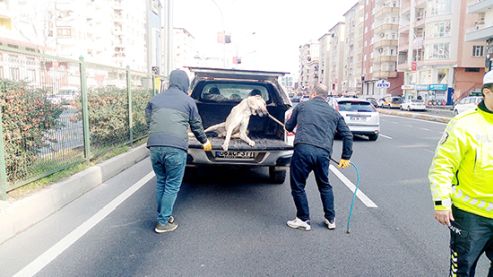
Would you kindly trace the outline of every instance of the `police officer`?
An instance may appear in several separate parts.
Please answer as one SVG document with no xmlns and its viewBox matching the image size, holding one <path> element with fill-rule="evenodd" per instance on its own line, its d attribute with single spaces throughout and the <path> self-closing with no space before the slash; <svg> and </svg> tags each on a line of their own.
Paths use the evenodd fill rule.
<svg viewBox="0 0 493 277">
<path fill-rule="evenodd" d="M 343 143 L 343 149 L 340 162 L 339 167 L 345 168 L 349 166 L 349 160 L 352 154 L 352 134 L 339 112 L 335 110 L 327 103 L 326 99 L 328 94 L 326 88 L 319 85 L 314 88 L 309 101 L 303 102 L 299 104 L 294 108 L 291 116 L 285 124 L 286 130 L 292 132 L 296 126 L 297 128 L 294 144 L 295 146 L 290 168 L 290 178 L 291 190 L 297 211 L 296 218 L 287 222 L 288 227 L 307 231 L 311 229 L 308 203 L 305 191 L 306 181 L 309 174 L 313 170 L 322 201 L 324 212 L 324 222 L 330 231 L 336 228 L 335 220 L 334 199 L 332 188 L 329 182 L 328 175 L 329 162 L 332 152 L 333 140 L 336 132 L 342 137 Z"/>
<path fill-rule="evenodd" d="M 493 263 L 493 70 L 484 75 L 482 91 L 484 98 L 475 110 L 461 113 L 450 121 L 437 147 L 429 173 L 429 178 L 435 212 L 434 217 L 440 223 L 449 227 L 451 236 L 450 243 L 451 253 L 450 276 L 474 276 L 477 261 L 484 252 Z M 490 265 L 489 276 L 493 276 L 493 267 Z"/>
</svg>

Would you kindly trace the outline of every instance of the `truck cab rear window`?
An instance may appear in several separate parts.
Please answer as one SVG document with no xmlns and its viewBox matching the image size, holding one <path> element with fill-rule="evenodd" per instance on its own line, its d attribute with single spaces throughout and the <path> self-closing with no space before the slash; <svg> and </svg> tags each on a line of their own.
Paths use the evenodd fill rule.
<svg viewBox="0 0 493 277">
<path fill-rule="evenodd" d="M 269 94 L 266 87 L 253 84 L 242 84 L 214 83 L 212 84 L 208 84 L 204 86 L 200 95 L 200 100 L 206 102 L 239 102 L 249 96 L 254 95 L 261 95 L 264 100 L 268 103 L 270 102 Z"/>
</svg>

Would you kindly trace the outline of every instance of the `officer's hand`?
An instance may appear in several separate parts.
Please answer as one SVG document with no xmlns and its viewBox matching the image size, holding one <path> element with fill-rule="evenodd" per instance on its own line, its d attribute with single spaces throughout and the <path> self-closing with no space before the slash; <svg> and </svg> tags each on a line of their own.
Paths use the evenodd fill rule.
<svg viewBox="0 0 493 277">
<path fill-rule="evenodd" d="M 349 167 L 350 163 L 350 160 L 341 159 L 338 166 L 340 168 L 346 169 L 345 168 Z"/>
<path fill-rule="evenodd" d="M 450 226 L 452 220 L 453 222 L 454 220 L 453 215 L 451 210 L 436 210 L 434 214 L 434 218 L 440 223 L 447 226 Z"/>
<path fill-rule="evenodd" d="M 202 145 L 203 150 L 207 152 L 212 151 L 212 144 L 208 138 L 206 143 Z"/>
</svg>

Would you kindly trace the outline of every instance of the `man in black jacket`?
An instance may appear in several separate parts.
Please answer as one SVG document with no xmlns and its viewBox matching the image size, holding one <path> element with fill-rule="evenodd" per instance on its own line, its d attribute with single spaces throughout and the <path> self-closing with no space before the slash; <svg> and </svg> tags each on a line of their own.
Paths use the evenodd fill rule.
<svg viewBox="0 0 493 277">
<path fill-rule="evenodd" d="M 328 177 L 329 163 L 332 152 L 333 141 L 336 132 L 342 137 L 343 143 L 343 149 L 340 162 L 339 167 L 345 168 L 349 166 L 349 160 L 352 154 L 352 134 L 345 122 L 343 117 L 326 102 L 327 90 L 318 85 L 313 90 L 310 96 L 310 100 L 299 104 L 294 108 L 291 116 L 285 124 L 286 130 L 291 132 L 297 127 L 294 143 L 295 146 L 290 168 L 290 179 L 292 194 L 297 211 L 296 218 L 287 222 L 288 227 L 309 231 L 311 229 L 310 224 L 309 207 L 305 191 L 306 181 L 311 171 L 314 171 L 316 180 L 321 197 L 325 216 L 324 222 L 331 231 L 336 228 L 335 222 L 334 199 L 333 192 Z"/>
<path fill-rule="evenodd" d="M 156 188 L 156 195 L 158 216 L 155 232 L 160 233 L 174 231 L 177 227 L 172 216 L 174 204 L 183 179 L 187 159 L 188 139 L 188 132 L 189 126 L 195 136 L 203 145 L 204 151 L 210 151 L 212 146 L 205 134 L 195 101 L 187 95 L 190 83 L 186 72 L 179 70 L 171 71 L 169 88 L 151 99 L 145 111 L 150 130 L 147 146 L 150 150 L 150 157 L 157 181 Z"/>
</svg>

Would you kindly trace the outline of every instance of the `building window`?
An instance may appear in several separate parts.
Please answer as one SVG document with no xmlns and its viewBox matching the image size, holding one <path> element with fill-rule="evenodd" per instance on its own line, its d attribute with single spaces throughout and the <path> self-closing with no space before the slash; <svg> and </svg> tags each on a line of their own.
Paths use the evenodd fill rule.
<svg viewBox="0 0 493 277">
<path fill-rule="evenodd" d="M 426 31 L 425 31 L 428 38 L 438 38 L 449 37 L 450 35 L 450 21 L 444 21 L 435 23 L 431 24 L 426 25 Z M 423 34 L 418 35 L 423 37 Z"/>
<path fill-rule="evenodd" d="M 4 67 L 0 66 L 0 79 L 4 79 L 4 73 L 3 68 Z"/>
<path fill-rule="evenodd" d="M 482 70 L 479 68 L 465 68 L 465 72 L 479 72 Z"/>
<path fill-rule="evenodd" d="M 32 82 L 36 82 L 36 71 L 33 69 L 28 69 L 27 71 L 27 75 L 28 81 Z"/>
<path fill-rule="evenodd" d="M 71 32 L 71 28 L 69 27 L 58 27 L 57 30 L 57 36 L 60 37 L 70 37 L 72 36 Z"/>
<path fill-rule="evenodd" d="M 431 16 L 433 16 L 446 15 L 451 13 L 451 2 L 453 1 L 447 0 L 428 0 L 427 3 L 428 12 L 427 14 Z"/>
<path fill-rule="evenodd" d="M 433 44 L 430 44 L 426 45 L 425 50 L 426 55 L 427 53 L 427 58 L 430 59 L 441 60 L 445 60 L 449 58 L 449 52 L 450 44 L 448 43 L 437 43 Z"/>
<path fill-rule="evenodd" d="M 11 63 L 19 64 L 19 60 L 17 55 L 12 55 L 10 54 L 8 58 L 8 62 Z"/>
<path fill-rule="evenodd" d="M 35 59 L 32 57 L 26 57 L 26 65 L 32 65 L 30 66 L 36 65 Z"/>
<path fill-rule="evenodd" d="M 482 57 L 484 52 L 484 46 L 473 46 L 473 56 L 476 57 Z"/>
<path fill-rule="evenodd" d="M 12 68 L 11 66 L 10 71 L 11 79 L 15 81 L 21 80 L 20 79 L 20 73 L 19 68 Z"/>
</svg>

